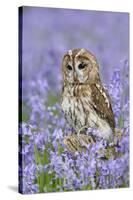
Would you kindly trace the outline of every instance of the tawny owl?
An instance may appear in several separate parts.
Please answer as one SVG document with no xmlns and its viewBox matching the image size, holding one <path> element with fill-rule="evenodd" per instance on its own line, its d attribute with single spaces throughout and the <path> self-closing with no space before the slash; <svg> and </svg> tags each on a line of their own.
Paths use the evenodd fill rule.
<svg viewBox="0 0 133 200">
<path fill-rule="evenodd" d="M 99 66 L 97 61 L 95 57 L 92 53 L 85 49 L 74 49 L 68 51 L 64 56 L 62 63 L 63 84 L 61 101 L 61 105 L 65 115 L 65 117 L 70 125 L 75 129 L 76 133 L 79 133 L 82 129 L 92 127 L 90 128 L 95 128 L 99 131 L 99 136 L 107 140 L 113 137 L 115 126 L 114 114 L 113 113 L 110 98 L 102 84 L 99 74 Z"/>
</svg>

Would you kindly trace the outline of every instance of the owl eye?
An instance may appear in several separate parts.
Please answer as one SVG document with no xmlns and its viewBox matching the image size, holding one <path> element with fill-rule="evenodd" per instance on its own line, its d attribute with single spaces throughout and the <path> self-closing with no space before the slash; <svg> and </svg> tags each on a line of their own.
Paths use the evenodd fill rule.
<svg viewBox="0 0 133 200">
<path fill-rule="evenodd" d="M 86 64 L 85 63 L 81 63 L 78 65 L 78 69 L 80 69 L 80 70 L 85 68 L 86 66 Z"/>
<path fill-rule="evenodd" d="M 67 69 L 70 70 L 72 70 L 72 66 L 68 65 L 67 64 Z"/>
</svg>

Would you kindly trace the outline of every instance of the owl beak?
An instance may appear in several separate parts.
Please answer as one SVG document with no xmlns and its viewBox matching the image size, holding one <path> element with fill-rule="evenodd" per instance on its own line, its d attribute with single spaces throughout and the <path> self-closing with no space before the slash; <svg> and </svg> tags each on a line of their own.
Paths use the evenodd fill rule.
<svg viewBox="0 0 133 200">
<path fill-rule="evenodd" d="M 75 72 L 74 73 L 74 77 L 73 75 L 74 79 L 74 82 L 77 82 L 77 76 Z"/>
</svg>

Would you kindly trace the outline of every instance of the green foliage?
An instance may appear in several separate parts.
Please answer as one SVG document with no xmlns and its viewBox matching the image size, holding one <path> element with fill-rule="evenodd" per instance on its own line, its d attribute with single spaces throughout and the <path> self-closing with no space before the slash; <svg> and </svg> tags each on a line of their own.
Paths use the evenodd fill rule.
<svg viewBox="0 0 133 200">
<path fill-rule="evenodd" d="M 39 186 L 39 191 L 40 193 L 47 192 L 59 191 L 60 186 L 62 186 L 63 179 L 59 178 L 56 177 L 56 173 L 54 172 L 49 172 L 49 170 L 42 170 L 41 169 L 37 171 L 37 182 Z M 43 153 L 40 153 L 40 152 L 35 144 L 34 145 L 34 152 L 36 165 L 38 166 L 38 170 L 40 165 L 45 167 L 49 166 L 50 161 L 49 160 L 49 149 L 52 148 L 53 148 L 50 144 L 46 144 Z M 58 141 L 58 153 L 61 154 L 64 150 L 62 146 L 61 146 Z"/>
</svg>

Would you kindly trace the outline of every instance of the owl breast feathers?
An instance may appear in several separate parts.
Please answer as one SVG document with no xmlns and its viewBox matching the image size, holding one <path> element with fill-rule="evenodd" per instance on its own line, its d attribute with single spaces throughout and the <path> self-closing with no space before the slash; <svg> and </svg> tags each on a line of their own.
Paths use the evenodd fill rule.
<svg viewBox="0 0 133 200">
<path fill-rule="evenodd" d="M 70 125 L 74 128 L 77 133 L 84 127 L 90 128 L 97 128 L 100 138 L 101 137 L 108 140 L 113 137 L 115 126 L 114 114 L 113 113 L 109 95 L 108 95 L 101 82 L 99 74 L 99 67 L 96 58 L 88 51 L 84 49 L 75 49 L 73 50 L 69 50 L 64 56 L 62 64 L 63 82 L 61 102 L 61 105 L 65 115 L 65 117 Z"/>
</svg>

